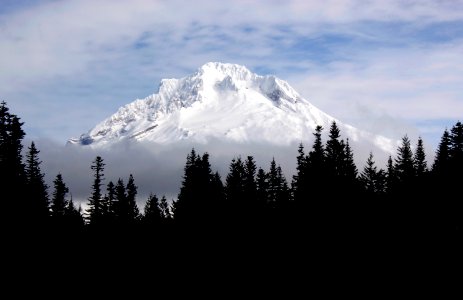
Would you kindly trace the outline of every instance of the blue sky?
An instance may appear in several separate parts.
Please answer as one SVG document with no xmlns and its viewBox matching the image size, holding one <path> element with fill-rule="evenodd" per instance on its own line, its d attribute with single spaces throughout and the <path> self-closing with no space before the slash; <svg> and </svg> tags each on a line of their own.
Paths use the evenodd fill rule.
<svg viewBox="0 0 463 300">
<path fill-rule="evenodd" d="M 208 61 L 218 61 L 242 64 L 259 74 L 274 74 L 287 81 L 306 98 L 321 109 L 343 121 L 364 129 L 390 136 L 398 136 L 408 133 L 413 136 L 422 135 L 431 147 L 435 147 L 444 129 L 463 119 L 463 1 L 412 0 L 368 1 L 347 0 L 253 1 L 199 1 L 35 0 L 0 0 L 0 99 L 7 101 L 11 109 L 23 119 L 28 137 L 35 139 L 48 139 L 64 144 L 68 138 L 79 136 L 113 113 L 122 105 L 156 92 L 160 79 L 187 76 Z"/>
</svg>

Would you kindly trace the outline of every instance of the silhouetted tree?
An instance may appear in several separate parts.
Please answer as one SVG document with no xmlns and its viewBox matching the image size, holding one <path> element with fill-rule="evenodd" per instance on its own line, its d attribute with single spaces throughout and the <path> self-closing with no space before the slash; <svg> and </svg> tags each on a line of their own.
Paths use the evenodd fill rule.
<svg viewBox="0 0 463 300">
<path fill-rule="evenodd" d="M 398 147 L 397 152 L 397 156 L 395 160 L 395 166 L 394 164 L 395 173 L 400 184 L 402 188 L 409 184 L 415 175 L 415 171 L 413 155 L 411 148 L 410 143 L 408 136 L 404 136 L 402 139 L 402 144 Z"/>
<path fill-rule="evenodd" d="M 432 168 L 432 172 L 436 175 L 440 176 L 444 176 L 444 174 L 448 174 L 450 166 L 450 150 L 451 144 L 449 131 L 445 130 L 442 136 L 436 152 L 435 159 Z"/>
<path fill-rule="evenodd" d="M 98 155 L 92 163 L 91 168 L 94 172 L 94 181 L 92 185 L 92 194 L 89 199 L 89 202 L 87 211 L 90 225 L 99 225 L 103 215 L 102 202 L 102 195 L 101 190 L 102 182 L 104 179 L 104 174 L 103 174 L 105 163 L 104 165 L 103 159 Z"/>
<path fill-rule="evenodd" d="M 137 191 L 138 187 L 135 184 L 135 182 L 132 174 L 130 174 L 129 179 L 127 183 L 126 190 L 126 195 L 127 207 L 128 209 L 126 213 L 122 213 L 127 217 L 127 221 L 129 224 L 133 224 L 139 219 L 140 215 L 138 207 L 136 203 L 136 199 Z"/>
<path fill-rule="evenodd" d="M 308 198 L 308 183 L 307 172 L 308 164 L 307 162 L 308 158 L 305 153 L 302 142 L 299 146 L 298 151 L 296 173 L 293 177 L 292 184 L 291 184 L 293 192 L 294 199 L 296 203 L 300 203 L 304 201 Z"/>
<path fill-rule="evenodd" d="M 184 170 L 184 174 L 179 196 L 173 207 L 174 213 L 174 217 L 177 221 L 187 223 L 197 223 L 208 222 L 214 215 L 217 203 L 214 195 L 209 192 L 211 189 L 215 189 L 217 185 L 214 186 L 213 176 L 209 161 L 209 155 L 205 152 L 201 158 L 193 148 L 191 152 L 187 157 L 187 161 Z"/>
<path fill-rule="evenodd" d="M 392 157 L 390 155 L 387 162 L 386 181 L 386 192 L 390 195 L 392 195 L 397 184 L 397 178 L 395 170 L 395 168 Z"/>
<path fill-rule="evenodd" d="M 122 179 L 120 178 L 119 178 L 115 186 L 114 191 L 115 189 L 114 210 L 114 216 L 118 223 L 120 223 L 123 217 L 124 212 L 128 210 L 126 198 L 126 192 L 125 185 Z"/>
<path fill-rule="evenodd" d="M 160 203 L 159 200 L 156 195 L 152 194 L 151 193 L 145 205 L 144 210 L 143 220 L 144 224 L 145 224 L 152 227 L 154 226 L 158 226 L 162 223 L 161 222 L 164 217 L 163 212 L 160 207 Z"/>
<path fill-rule="evenodd" d="M 12 222 L 17 223 L 21 221 L 20 215 L 25 213 L 29 206 L 24 197 L 25 186 L 26 182 L 24 174 L 24 166 L 22 160 L 22 141 L 25 135 L 22 129 L 23 124 L 17 116 L 9 112 L 6 102 L 1 102 L 0 107 L 0 190 L 3 208 L 8 213 L 3 216 L 3 220 L 7 222 Z"/>
<path fill-rule="evenodd" d="M 225 188 L 225 192 L 227 203 L 228 209 L 233 216 L 233 218 L 242 220 L 243 216 L 242 209 L 244 205 L 245 195 L 245 167 L 240 157 L 236 159 L 232 159 L 231 164 L 230 162 L 229 172 L 226 178 Z"/>
<path fill-rule="evenodd" d="M 44 181 L 44 175 L 41 171 L 40 165 L 41 163 L 38 156 L 40 151 L 36 149 L 34 142 L 32 142 L 26 155 L 26 166 L 25 171 L 27 187 L 27 194 L 29 207 L 28 212 L 29 218 L 34 220 L 36 222 L 45 223 L 50 214 L 50 207 L 47 190 L 48 188 Z"/>
<path fill-rule="evenodd" d="M 373 154 L 371 151 L 365 166 L 362 172 L 359 177 L 361 183 L 368 196 L 380 195 L 384 193 L 386 188 L 386 175 L 383 169 L 378 169 L 375 164 Z"/>
<path fill-rule="evenodd" d="M 64 229 L 66 230 L 70 230 L 70 232 L 75 231 L 73 232 L 82 230 L 85 224 L 84 218 L 82 214 L 82 210 L 80 206 L 79 206 L 78 210 L 75 206 L 73 201 L 71 196 L 71 198 L 67 203 L 64 213 L 64 221 L 65 225 Z"/>
<path fill-rule="evenodd" d="M 329 137 L 328 141 L 326 143 L 325 154 L 326 152 L 326 169 L 331 180 L 334 185 L 339 179 L 339 177 L 343 175 L 343 169 L 345 158 L 345 146 L 344 142 L 340 138 L 340 131 L 335 121 L 334 120 L 330 128 Z"/>
<path fill-rule="evenodd" d="M 69 191 L 68 187 L 66 185 L 63 180 L 62 176 L 59 172 L 53 182 L 54 184 L 54 191 L 53 191 L 51 208 L 52 216 L 56 219 L 63 219 L 68 202 L 66 199 L 66 196 Z"/>
<path fill-rule="evenodd" d="M 257 172 L 256 178 L 257 196 L 257 200 L 259 204 L 259 206 L 264 207 L 268 204 L 269 198 L 269 189 L 268 174 L 261 168 L 259 168 Z"/>
<path fill-rule="evenodd" d="M 428 171 L 426 159 L 426 155 L 424 149 L 423 141 L 420 136 L 418 139 L 417 145 L 414 156 L 414 160 L 415 172 L 416 176 L 421 177 L 425 175 Z"/>
</svg>

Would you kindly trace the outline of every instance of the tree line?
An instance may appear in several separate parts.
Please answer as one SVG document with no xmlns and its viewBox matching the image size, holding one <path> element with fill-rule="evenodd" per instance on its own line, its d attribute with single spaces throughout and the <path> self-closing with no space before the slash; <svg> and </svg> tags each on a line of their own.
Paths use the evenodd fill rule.
<svg viewBox="0 0 463 300">
<path fill-rule="evenodd" d="M 257 230 L 262 233 L 310 232 L 315 235 L 344 236 L 349 235 L 360 236 L 373 235 L 405 237 L 428 236 L 444 236 L 461 237 L 463 222 L 463 208 L 460 185 L 463 181 L 463 123 L 457 122 L 449 131 L 445 129 L 431 165 L 427 163 L 423 142 L 420 137 L 414 147 L 407 136 L 403 137 L 395 157 L 390 156 L 385 169 L 377 167 L 372 152 L 361 171 L 354 163 L 354 154 L 348 139 L 344 140 L 336 123 L 331 124 L 326 142 L 322 140 L 323 127 L 317 126 L 314 132 L 314 142 L 308 150 L 302 143 L 298 149 L 296 173 L 290 180 L 286 179 L 279 164 L 273 158 L 267 170 L 257 166 L 253 156 L 236 157 L 230 162 L 228 174 L 223 180 L 219 173 L 212 171 L 208 153 L 199 154 L 194 149 L 187 155 L 183 178 L 177 199 L 170 201 L 153 193 L 147 198 L 142 213 L 137 205 L 137 186 L 131 173 L 125 183 L 123 178 L 105 183 L 105 160 L 98 155 L 89 167 L 94 176 L 89 192 L 86 212 L 76 207 L 62 174 L 57 174 L 51 188 L 45 183 L 38 150 L 32 141 L 24 157 L 22 141 L 25 136 L 20 118 L 9 111 L 6 102 L 1 102 L 0 109 L 0 184 L 4 221 L 7 229 L 97 234 L 102 231 L 115 233 L 181 230 L 196 230 L 211 231 L 219 228 L 229 233 Z"/>
</svg>

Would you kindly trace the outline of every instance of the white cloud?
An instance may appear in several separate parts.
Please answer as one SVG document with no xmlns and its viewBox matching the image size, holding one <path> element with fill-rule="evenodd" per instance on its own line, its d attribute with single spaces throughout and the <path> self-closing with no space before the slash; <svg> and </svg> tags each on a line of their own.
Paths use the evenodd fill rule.
<svg viewBox="0 0 463 300">
<path fill-rule="evenodd" d="M 365 124 L 381 118 L 399 117 L 411 121 L 427 119 L 453 119 L 463 115 L 461 95 L 463 85 L 461 55 L 463 49 L 461 40 L 451 40 L 444 43 L 413 34 L 434 23 L 463 21 L 463 1 L 382 1 L 338 0 L 316 1 L 301 0 L 291 1 L 235 1 L 227 4 L 217 1 L 149 1 L 69 0 L 47 2 L 0 16 L 0 93 L 31 126 L 37 127 L 40 134 L 57 136 L 61 140 L 87 129 L 125 103 L 153 92 L 159 78 L 185 76 L 205 62 L 217 60 L 244 64 L 253 69 L 265 68 L 286 79 L 319 107 L 341 119 L 347 119 L 362 125 L 359 119 L 370 118 Z M 308 39 L 314 46 L 324 46 L 314 54 L 297 43 Z M 330 45 L 325 39 L 331 35 L 347 37 L 346 43 Z M 137 43 L 145 43 L 146 47 L 136 48 Z M 67 128 L 55 125 L 65 123 Z M 403 26 L 394 31 L 400 22 Z"/>
</svg>

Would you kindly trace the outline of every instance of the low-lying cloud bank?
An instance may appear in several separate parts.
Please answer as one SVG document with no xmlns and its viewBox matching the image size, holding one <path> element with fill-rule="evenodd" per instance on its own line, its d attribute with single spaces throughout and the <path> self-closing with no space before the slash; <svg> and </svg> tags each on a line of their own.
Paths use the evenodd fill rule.
<svg viewBox="0 0 463 300">
<path fill-rule="evenodd" d="M 282 168 L 289 183 L 296 170 L 296 161 L 298 145 L 280 146 L 252 143 L 242 144 L 213 140 L 206 144 L 202 144 L 187 142 L 179 142 L 169 145 L 160 145 L 136 143 L 120 143 L 108 149 L 95 149 L 73 145 L 64 146 L 56 144 L 48 140 L 36 140 L 36 145 L 41 152 L 39 157 L 42 161 L 42 171 L 46 173 L 46 180 L 50 187 L 50 195 L 53 190 L 53 180 L 57 174 L 61 173 L 72 194 L 74 200 L 85 205 L 91 192 L 91 185 L 93 181 L 93 174 L 90 167 L 96 156 L 101 156 L 106 164 L 104 174 L 104 190 L 109 181 L 115 182 L 121 177 L 126 183 L 129 175 L 133 174 L 139 192 L 138 197 L 138 202 L 142 208 L 150 192 L 160 196 L 165 195 L 171 200 L 179 194 L 186 158 L 193 147 L 198 154 L 209 153 L 213 172 L 218 171 L 224 182 L 228 173 L 230 161 L 240 155 L 244 160 L 249 155 L 253 156 L 258 167 L 268 170 L 273 157 Z M 373 150 L 378 166 L 384 166 L 389 154 L 376 149 L 369 143 L 351 142 L 357 166 L 362 169 L 370 150 Z M 311 136 L 303 143 L 307 153 L 312 148 Z"/>
</svg>

